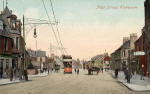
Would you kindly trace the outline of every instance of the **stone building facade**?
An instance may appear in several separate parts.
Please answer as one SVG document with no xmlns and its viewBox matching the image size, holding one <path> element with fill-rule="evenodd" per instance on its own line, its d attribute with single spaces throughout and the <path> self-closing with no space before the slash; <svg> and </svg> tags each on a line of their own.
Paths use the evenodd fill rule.
<svg viewBox="0 0 150 94">
<path fill-rule="evenodd" d="M 131 36 L 129 37 L 123 37 L 123 44 L 116 50 L 111 54 L 111 68 L 114 69 L 122 69 L 123 66 L 127 66 L 132 69 L 132 68 L 134 65 L 133 66 L 132 61 L 134 57 L 132 54 L 133 54 L 135 46 L 134 47 L 134 43 L 137 39 L 137 35 L 134 33 L 129 35 Z"/>
</svg>

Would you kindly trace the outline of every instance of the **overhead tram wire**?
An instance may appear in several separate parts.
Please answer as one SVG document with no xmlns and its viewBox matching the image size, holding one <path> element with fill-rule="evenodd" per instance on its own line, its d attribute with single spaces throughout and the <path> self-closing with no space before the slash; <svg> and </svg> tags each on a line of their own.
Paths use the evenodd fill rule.
<svg viewBox="0 0 150 94">
<path fill-rule="evenodd" d="M 59 44 L 56 33 L 55 32 L 53 25 L 50 23 L 49 24 L 51 27 L 55 37 L 58 47 L 59 47 Z M 47 16 L 49 20 L 49 22 L 51 22 L 50 18 L 48 14 L 48 12 L 45 5 L 44 0 L 42 0 L 43 5 Z M 62 51 L 62 53 L 63 53 L 63 52 Z"/>
<path fill-rule="evenodd" d="M 60 35 L 58 27 L 58 23 L 56 26 L 56 27 L 58 35 L 58 38 L 62 47 L 62 48 L 66 54 L 68 54 L 62 43 L 61 38 L 60 40 Z M 54 18 L 55 22 L 57 22 L 54 10 L 52 0 L 49 0 L 51 5 L 52 11 Z"/>
<path fill-rule="evenodd" d="M 65 53 L 68 54 L 64 47 L 60 38 L 59 29 L 58 30 L 58 25 L 57 23 L 56 27 L 58 35 L 59 40 L 62 47 L 62 51 L 63 49 Z M 49 0 L 51 5 L 52 11 L 54 18 L 55 22 L 57 22 L 55 14 L 53 7 L 52 0 Z"/>
</svg>

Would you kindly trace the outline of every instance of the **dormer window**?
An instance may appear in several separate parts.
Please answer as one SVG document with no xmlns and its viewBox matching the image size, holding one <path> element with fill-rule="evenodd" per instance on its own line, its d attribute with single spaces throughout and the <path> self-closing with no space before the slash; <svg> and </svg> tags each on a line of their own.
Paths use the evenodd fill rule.
<svg viewBox="0 0 150 94">
<path fill-rule="evenodd" d="M 16 29 L 16 21 L 14 20 L 13 19 L 11 24 L 13 29 Z"/>
<path fill-rule="evenodd" d="M 3 30 L 4 28 L 3 22 L 4 21 L 0 20 L 0 29 Z"/>
</svg>

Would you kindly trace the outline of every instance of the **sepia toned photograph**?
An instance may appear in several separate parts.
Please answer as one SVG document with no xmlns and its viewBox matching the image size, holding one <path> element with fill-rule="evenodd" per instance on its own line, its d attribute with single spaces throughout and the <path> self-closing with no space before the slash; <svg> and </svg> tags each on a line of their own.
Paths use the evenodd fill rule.
<svg viewBox="0 0 150 94">
<path fill-rule="evenodd" d="M 150 0 L 0 0 L 0 94 L 150 94 Z"/>
</svg>

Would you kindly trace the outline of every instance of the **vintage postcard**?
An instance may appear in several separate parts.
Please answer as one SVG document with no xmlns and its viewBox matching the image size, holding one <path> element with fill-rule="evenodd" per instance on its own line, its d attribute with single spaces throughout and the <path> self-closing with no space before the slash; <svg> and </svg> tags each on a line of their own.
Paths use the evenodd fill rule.
<svg viewBox="0 0 150 94">
<path fill-rule="evenodd" d="M 150 94 L 150 0 L 0 0 L 0 94 Z"/>
</svg>

